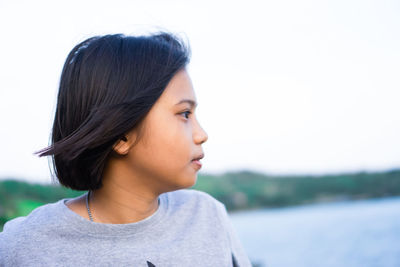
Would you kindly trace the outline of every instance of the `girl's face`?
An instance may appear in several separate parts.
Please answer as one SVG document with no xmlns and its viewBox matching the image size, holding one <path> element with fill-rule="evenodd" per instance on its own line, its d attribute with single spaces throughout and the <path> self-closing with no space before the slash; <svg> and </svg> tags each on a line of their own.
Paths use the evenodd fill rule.
<svg viewBox="0 0 400 267">
<path fill-rule="evenodd" d="M 146 186 L 150 186 L 159 193 L 190 187 L 196 183 L 197 173 L 200 167 L 193 159 L 198 158 L 204 155 L 201 145 L 209 138 L 198 122 L 195 113 L 196 98 L 194 92 L 191 80 L 186 70 L 181 70 L 171 80 L 165 90 L 142 122 L 144 133 L 136 145 L 132 146 L 129 151 L 126 158 L 130 169 L 137 175 L 143 178 Z M 135 129 L 128 136 L 132 141 L 132 137 L 136 134 Z"/>
</svg>

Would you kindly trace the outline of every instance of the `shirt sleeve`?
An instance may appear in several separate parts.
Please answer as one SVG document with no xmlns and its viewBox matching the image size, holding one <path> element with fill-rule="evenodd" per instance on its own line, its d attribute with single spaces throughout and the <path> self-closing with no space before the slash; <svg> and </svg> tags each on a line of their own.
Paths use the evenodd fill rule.
<svg viewBox="0 0 400 267">
<path fill-rule="evenodd" d="M 226 209 L 225 205 L 219 202 L 218 201 L 218 205 L 220 208 L 221 215 L 222 221 L 224 226 L 227 231 L 231 251 L 232 255 L 232 262 L 234 267 L 250 267 L 252 266 L 250 261 L 243 246 L 242 245 L 235 229 L 230 219 Z"/>
</svg>

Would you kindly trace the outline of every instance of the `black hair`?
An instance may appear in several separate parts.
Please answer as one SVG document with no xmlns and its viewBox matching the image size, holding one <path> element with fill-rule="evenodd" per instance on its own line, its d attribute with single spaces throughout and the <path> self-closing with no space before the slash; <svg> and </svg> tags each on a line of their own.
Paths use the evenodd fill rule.
<svg viewBox="0 0 400 267">
<path fill-rule="evenodd" d="M 188 45 L 176 36 L 165 32 L 161 32 L 145 36 L 129 36 L 118 34 L 91 37 L 76 45 L 69 54 L 64 65 L 60 80 L 57 103 L 49 147 L 43 149 L 35 153 L 41 156 L 52 156 L 52 161 L 55 174 L 60 184 L 75 190 L 93 190 L 102 187 L 102 177 L 105 165 L 113 151 L 113 145 L 120 139 L 124 139 L 125 134 L 139 125 L 160 96 L 173 76 L 180 70 L 186 67 L 190 59 L 190 50 Z"/>
</svg>

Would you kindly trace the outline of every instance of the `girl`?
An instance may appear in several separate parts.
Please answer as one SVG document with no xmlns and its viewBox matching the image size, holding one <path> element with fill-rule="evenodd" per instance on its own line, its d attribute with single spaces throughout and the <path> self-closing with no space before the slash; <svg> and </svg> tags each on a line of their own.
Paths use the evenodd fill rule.
<svg viewBox="0 0 400 267">
<path fill-rule="evenodd" d="M 194 186 L 203 156 L 202 144 L 209 138 L 195 117 L 196 99 L 191 81 L 186 69 L 189 59 L 189 50 L 181 40 L 169 33 L 159 33 L 136 37 L 119 34 L 92 37 L 80 43 L 69 53 L 62 71 L 50 146 L 38 152 L 40 156 L 52 156 L 55 174 L 62 185 L 77 190 L 88 190 L 85 194 L 74 199 L 65 199 L 39 207 L 26 216 L 9 221 L 0 235 L 0 266 L 218 266 L 250 266 L 250 262 L 230 222 L 224 205 L 206 193 L 187 188 Z"/>
</svg>

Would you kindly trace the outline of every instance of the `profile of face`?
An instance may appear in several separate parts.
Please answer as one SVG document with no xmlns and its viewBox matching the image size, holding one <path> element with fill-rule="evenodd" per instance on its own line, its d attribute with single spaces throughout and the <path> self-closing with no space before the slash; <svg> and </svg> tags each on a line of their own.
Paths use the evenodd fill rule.
<svg viewBox="0 0 400 267">
<path fill-rule="evenodd" d="M 197 103 L 191 80 L 186 70 L 182 69 L 170 81 L 160 97 L 151 109 L 142 122 L 142 127 L 143 133 L 136 144 L 132 145 L 135 141 L 138 135 L 136 128 L 127 134 L 127 141 L 120 141 L 114 149 L 121 154 L 125 154 L 124 159 L 128 169 L 136 174 L 146 179 L 145 183 L 159 193 L 171 191 L 192 186 L 196 183 L 197 177 L 197 173 L 201 166 L 192 160 L 198 158 L 203 154 L 202 144 L 208 139 L 208 135 L 201 127 L 195 115 L 195 111 Z"/>
</svg>

